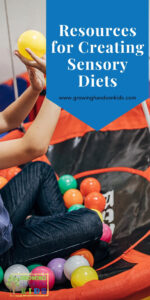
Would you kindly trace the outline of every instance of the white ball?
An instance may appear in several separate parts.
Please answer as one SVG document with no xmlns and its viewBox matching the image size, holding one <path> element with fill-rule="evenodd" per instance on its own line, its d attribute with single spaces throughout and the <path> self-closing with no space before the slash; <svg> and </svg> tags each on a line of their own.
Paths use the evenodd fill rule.
<svg viewBox="0 0 150 300">
<path fill-rule="evenodd" d="M 71 257 L 65 262 L 64 267 L 64 273 L 67 278 L 67 279 L 71 280 L 71 276 L 74 271 L 75 270 L 80 267 L 83 266 L 90 266 L 89 262 L 82 256 L 76 255 Z"/>
<path fill-rule="evenodd" d="M 11 266 L 5 271 L 4 278 L 4 282 L 7 288 L 11 291 L 19 292 L 23 289 L 26 289 L 28 285 L 28 280 L 23 279 L 24 276 L 29 276 L 29 271 L 25 266 L 18 264 L 16 264 Z"/>
</svg>

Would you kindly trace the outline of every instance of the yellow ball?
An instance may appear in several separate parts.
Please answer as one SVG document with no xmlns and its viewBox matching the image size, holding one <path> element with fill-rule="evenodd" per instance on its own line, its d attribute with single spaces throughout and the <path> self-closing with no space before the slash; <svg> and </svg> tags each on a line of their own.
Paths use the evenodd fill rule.
<svg viewBox="0 0 150 300">
<path fill-rule="evenodd" d="M 18 50 L 21 55 L 30 60 L 33 60 L 31 56 L 27 53 L 25 49 L 28 48 L 32 50 L 37 56 L 41 58 L 41 57 L 45 55 L 46 51 L 46 40 L 45 36 L 41 33 L 37 31 L 33 30 L 29 30 L 21 34 L 21 35 L 18 40 Z"/>
<path fill-rule="evenodd" d="M 95 209 L 91 209 L 97 213 L 103 223 L 103 217 L 101 213 L 97 210 Z"/>
<path fill-rule="evenodd" d="M 78 268 L 72 273 L 71 280 L 71 284 L 73 288 L 82 286 L 88 282 L 95 280 L 98 280 L 98 275 L 96 271 L 91 267 L 87 266 L 83 266 Z"/>
</svg>

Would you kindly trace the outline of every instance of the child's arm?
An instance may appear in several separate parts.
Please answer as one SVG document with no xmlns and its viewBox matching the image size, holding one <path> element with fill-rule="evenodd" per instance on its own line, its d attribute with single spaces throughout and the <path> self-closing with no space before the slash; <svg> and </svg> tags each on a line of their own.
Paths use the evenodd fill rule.
<svg viewBox="0 0 150 300">
<path fill-rule="evenodd" d="M 19 126 L 23 120 L 27 117 L 28 113 L 30 112 L 36 101 L 40 93 L 43 89 L 44 85 L 44 77 L 42 73 L 37 70 L 32 68 L 28 68 L 28 70 L 31 86 L 15 101 L 2 112 L 0 112 L 0 134 L 15 128 Z"/>
<path fill-rule="evenodd" d="M 46 153 L 50 141 L 55 129 L 56 125 L 58 121 L 60 112 L 60 108 L 49 100 L 45 99 L 39 113 L 34 121 L 26 133 L 22 138 L 16 140 L 6 141 L 0 143 L 0 169 L 8 168 L 17 165 L 23 164 L 28 162 Z"/>
</svg>

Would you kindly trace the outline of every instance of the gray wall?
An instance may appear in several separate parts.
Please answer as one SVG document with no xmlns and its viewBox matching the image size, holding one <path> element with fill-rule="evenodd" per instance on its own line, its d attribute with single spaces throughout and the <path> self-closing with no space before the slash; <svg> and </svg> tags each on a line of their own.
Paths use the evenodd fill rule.
<svg viewBox="0 0 150 300">
<path fill-rule="evenodd" d="M 7 0 L 9 20 L 13 50 L 17 48 L 17 40 L 21 33 L 29 29 L 33 29 L 38 30 L 45 34 L 46 34 L 46 0 Z M 4 4 L 4 0 L 0 0 L 0 83 L 1 83 L 8 79 L 12 78 L 12 74 L 10 62 L 10 58 L 8 40 L 8 35 L 7 30 L 5 13 Z M 17 58 L 14 58 L 15 66 L 15 71 L 17 75 L 25 71 L 23 64 L 21 64 Z"/>
</svg>

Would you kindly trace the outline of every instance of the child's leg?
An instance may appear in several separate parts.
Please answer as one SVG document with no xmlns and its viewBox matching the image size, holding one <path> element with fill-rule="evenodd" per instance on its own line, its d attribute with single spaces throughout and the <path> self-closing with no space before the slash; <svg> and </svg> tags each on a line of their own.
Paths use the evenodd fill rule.
<svg viewBox="0 0 150 300">
<path fill-rule="evenodd" d="M 55 173 L 52 167 L 47 164 L 45 164 L 45 168 L 43 168 L 43 164 L 40 168 L 41 176 L 41 182 L 38 193 L 36 202 L 36 206 L 38 214 L 42 216 L 54 216 L 58 214 L 64 214 L 67 210 L 64 204 L 63 198 L 60 191 Z"/>
<path fill-rule="evenodd" d="M 0 258 L 0 264 L 5 268 L 13 264 L 18 263 L 27 265 L 31 263 L 37 262 L 41 262 L 43 264 L 47 264 L 49 260 L 55 257 L 67 257 L 74 251 L 81 248 L 90 246 L 101 237 L 102 231 L 102 224 L 100 219 L 96 212 L 85 208 L 69 213 L 67 212 L 60 216 L 59 215 L 51 217 L 49 216 L 34 216 L 27 220 L 24 225 L 16 229 L 16 232 L 14 232 L 14 247 L 5 254 Z"/>
<path fill-rule="evenodd" d="M 58 185 L 56 177 L 52 168 L 48 164 L 41 162 L 36 162 L 28 165 L 16 176 L 1 190 L 1 194 L 5 205 L 9 213 L 12 224 L 17 227 L 18 225 L 23 223 L 26 217 L 30 214 L 33 207 L 37 207 L 41 215 L 51 215 L 59 213 L 64 213 L 66 210 L 64 204 Z"/>
</svg>

